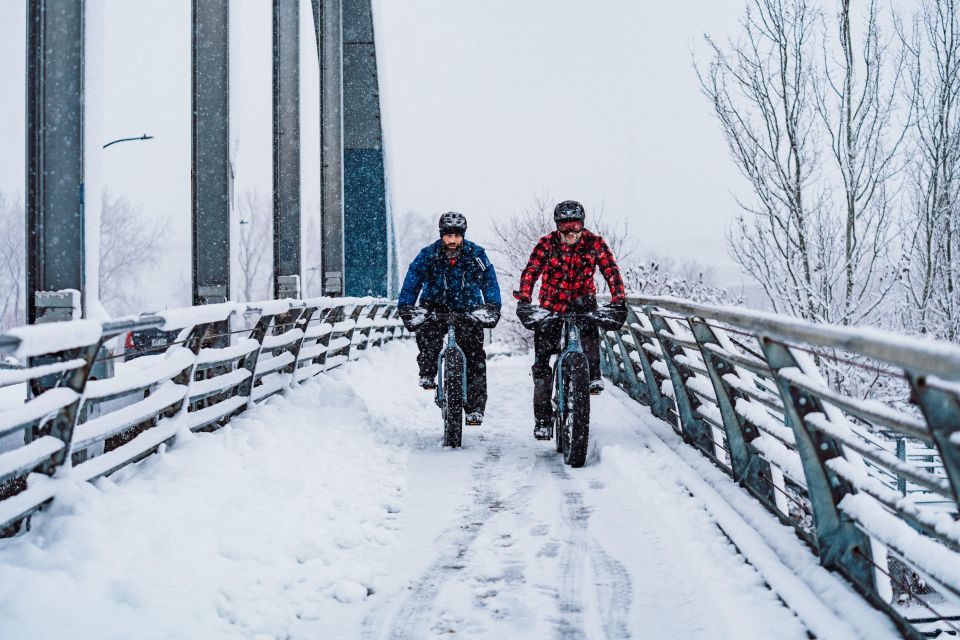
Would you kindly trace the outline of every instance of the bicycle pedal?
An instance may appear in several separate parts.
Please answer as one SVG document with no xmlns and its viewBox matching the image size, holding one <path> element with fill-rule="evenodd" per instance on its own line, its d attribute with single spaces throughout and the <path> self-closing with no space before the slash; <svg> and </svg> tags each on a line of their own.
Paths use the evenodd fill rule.
<svg viewBox="0 0 960 640">
<path fill-rule="evenodd" d="M 481 421 L 471 420 L 467 420 L 466 419 L 465 424 L 469 426 L 478 426 L 482 424 L 482 422 Z"/>
</svg>

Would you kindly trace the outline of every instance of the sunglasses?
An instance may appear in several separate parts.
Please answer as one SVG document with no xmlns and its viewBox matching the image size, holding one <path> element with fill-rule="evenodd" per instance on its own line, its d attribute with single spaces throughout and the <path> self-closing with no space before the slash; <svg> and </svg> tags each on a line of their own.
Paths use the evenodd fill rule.
<svg viewBox="0 0 960 640">
<path fill-rule="evenodd" d="M 562 222 L 557 225 L 558 231 L 563 234 L 572 233 L 578 233 L 583 230 L 584 226 L 582 222 L 574 221 L 569 221 L 567 222 Z"/>
</svg>

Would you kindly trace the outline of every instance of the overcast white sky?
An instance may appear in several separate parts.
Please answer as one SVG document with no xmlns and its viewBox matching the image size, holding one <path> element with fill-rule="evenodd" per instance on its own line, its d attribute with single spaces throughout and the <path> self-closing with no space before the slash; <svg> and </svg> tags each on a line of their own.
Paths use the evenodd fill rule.
<svg viewBox="0 0 960 640">
<path fill-rule="evenodd" d="M 426 212 L 459 209 L 478 222 L 481 239 L 490 219 L 529 207 L 536 193 L 549 193 L 554 200 L 576 199 L 614 219 L 627 220 L 642 249 L 716 264 L 730 278 L 738 272 L 727 257 L 722 233 L 736 209 L 730 192 L 740 181 L 691 67 L 691 53 L 705 31 L 723 36 L 734 31 L 744 4 L 743 0 L 599 0 L 587 3 L 571 0 L 457 0 L 381 0 L 376 3 L 386 129 L 394 204 L 400 212 L 408 208 Z"/>
<path fill-rule="evenodd" d="M 452 208 L 467 214 L 473 239 L 484 241 L 492 219 L 530 206 L 536 193 L 579 200 L 614 220 L 626 220 L 642 250 L 709 263 L 728 282 L 739 278 L 727 255 L 723 232 L 737 209 L 730 191 L 743 188 L 691 68 L 691 50 L 703 50 L 701 34 L 725 35 L 735 31 L 745 0 L 522 0 L 374 0 L 391 197 L 397 216 L 410 209 L 432 215 Z M 104 182 L 112 192 L 127 196 L 148 216 L 169 216 L 169 242 L 176 254 L 151 283 L 182 303 L 189 272 L 190 76 L 189 0 L 106 0 L 103 136 L 107 139 L 149 133 L 156 140 L 117 145 L 104 152 Z M 250 185 L 270 193 L 270 3 L 266 0 L 235 1 L 233 69 L 239 145 L 238 192 Z M 0 190 L 21 195 L 24 187 L 24 1 L 0 1 Z M 311 66 L 304 71 L 305 202 L 316 202 L 317 153 L 308 143 L 316 138 L 316 70 Z M 304 11 L 304 66 L 314 62 L 311 15 Z"/>
</svg>

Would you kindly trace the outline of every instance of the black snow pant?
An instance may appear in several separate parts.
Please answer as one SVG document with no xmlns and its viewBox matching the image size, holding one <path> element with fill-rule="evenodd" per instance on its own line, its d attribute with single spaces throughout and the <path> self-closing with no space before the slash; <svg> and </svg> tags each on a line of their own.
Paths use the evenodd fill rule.
<svg viewBox="0 0 960 640">
<path fill-rule="evenodd" d="M 551 358 L 560 353 L 562 345 L 563 329 L 563 321 L 555 320 L 535 329 L 534 342 L 535 360 L 531 370 L 534 380 L 534 392 L 533 405 L 535 419 L 539 422 L 550 421 L 552 417 L 552 401 Z M 584 320 L 578 322 L 582 347 L 588 359 L 590 380 L 600 379 L 599 330 L 595 323 Z M 595 301 L 573 311 L 584 311 L 597 307 Z"/>
<path fill-rule="evenodd" d="M 487 398 L 486 361 L 483 339 L 483 328 L 478 325 L 470 325 L 456 326 L 455 333 L 458 346 L 463 350 L 466 357 L 467 383 L 467 395 L 464 407 L 466 413 L 479 412 L 483 414 Z M 438 357 L 446 342 L 447 330 L 446 322 L 428 320 L 416 332 L 416 341 L 419 351 L 417 359 L 421 377 L 436 377 L 438 370 Z"/>
</svg>

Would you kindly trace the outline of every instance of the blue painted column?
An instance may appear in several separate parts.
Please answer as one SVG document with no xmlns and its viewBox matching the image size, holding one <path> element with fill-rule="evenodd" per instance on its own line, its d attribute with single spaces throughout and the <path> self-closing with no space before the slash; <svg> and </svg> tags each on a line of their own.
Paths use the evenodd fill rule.
<svg viewBox="0 0 960 640">
<path fill-rule="evenodd" d="M 343 190 L 345 294 L 353 296 L 367 295 L 388 296 L 393 252 L 391 248 L 391 227 L 387 202 L 379 95 L 371 0 L 343 0 Z"/>
</svg>

